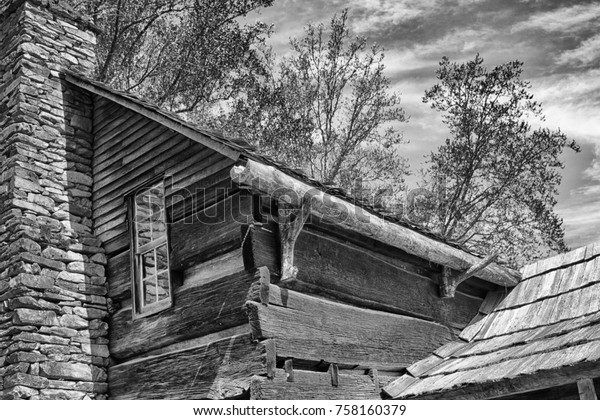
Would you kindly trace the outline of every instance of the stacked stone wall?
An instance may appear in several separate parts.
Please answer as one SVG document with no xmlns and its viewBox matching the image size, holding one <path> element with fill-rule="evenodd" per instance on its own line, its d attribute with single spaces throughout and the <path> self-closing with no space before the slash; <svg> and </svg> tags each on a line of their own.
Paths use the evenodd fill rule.
<svg viewBox="0 0 600 420">
<path fill-rule="evenodd" d="M 94 237 L 91 219 L 92 197 L 93 105 L 91 95 L 67 84 L 60 76 L 64 70 L 87 73 L 93 72 L 95 35 L 83 19 L 69 17 L 68 10 L 48 1 L 0 0 L 0 379 L 0 398 L 66 399 L 105 398 L 107 391 L 108 344 L 106 319 L 107 313 L 105 266 L 106 258 L 100 242 Z"/>
</svg>

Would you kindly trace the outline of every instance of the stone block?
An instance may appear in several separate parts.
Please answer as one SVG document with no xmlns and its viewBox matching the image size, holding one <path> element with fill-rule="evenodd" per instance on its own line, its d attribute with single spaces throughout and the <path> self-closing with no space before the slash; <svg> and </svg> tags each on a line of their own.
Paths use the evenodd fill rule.
<svg viewBox="0 0 600 420">
<path fill-rule="evenodd" d="M 16 386 L 25 386 L 30 388 L 39 389 L 46 388 L 48 385 L 48 379 L 38 376 L 28 374 L 24 373 L 15 373 L 15 374 L 4 377 L 4 387 L 8 388 Z"/>
<path fill-rule="evenodd" d="M 54 285 L 54 280 L 47 276 L 22 273 L 11 279 L 9 283 L 10 287 L 24 286 L 30 288 L 38 290 L 44 290 L 51 289 Z"/>
<path fill-rule="evenodd" d="M 59 379 L 81 381 L 101 381 L 106 380 L 106 373 L 100 368 L 83 363 L 79 363 L 57 362 L 49 361 L 40 364 L 40 374 L 43 376 L 54 379 Z"/>
<path fill-rule="evenodd" d="M 39 396 L 41 400 L 82 400 L 86 396 L 85 392 L 76 391 L 72 390 L 50 389 L 42 389 Z"/>
<path fill-rule="evenodd" d="M 37 310 L 22 308 L 14 309 L 12 322 L 16 325 L 24 325 L 47 326 L 55 326 L 59 325 L 56 313 L 52 311 L 42 310 Z"/>
<path fill-rule="evenodd" d="M 55 312 L 60 313 L 60 306 L 46 301 L 42 299 L 36 299 L 29 296 L 25 296 L 12 299 L 8 301 L 8 305 L 9 309 L 24 308 L 43 310 L 51 310 Z"/>
<path fill-rule="evenodd" d="M 89 322 L 81 317 L 76 315 L 71 315 L 67 314 L 60 317 L 60 326 L 75 329 L 77 330 L 89 328 Z"/>
</svg>

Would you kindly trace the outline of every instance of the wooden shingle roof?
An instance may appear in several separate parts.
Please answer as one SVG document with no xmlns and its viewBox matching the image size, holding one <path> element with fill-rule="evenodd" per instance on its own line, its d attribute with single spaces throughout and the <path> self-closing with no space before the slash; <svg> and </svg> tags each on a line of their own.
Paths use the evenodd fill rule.
<svg viewBox="0 0 600 420">
<path fill-rule="evenodd" d="M 572 383 L 579 379 L 600 375 L 600 242 L 532 264 L 522 269 L 523 279 L 490 313 L 465 328 L 457 341 L 450 343 L 435 351 L 431 356 L 410 366 L 406 374 L 383 389 L 391 398 L 492 398 Z"/>
</svg>

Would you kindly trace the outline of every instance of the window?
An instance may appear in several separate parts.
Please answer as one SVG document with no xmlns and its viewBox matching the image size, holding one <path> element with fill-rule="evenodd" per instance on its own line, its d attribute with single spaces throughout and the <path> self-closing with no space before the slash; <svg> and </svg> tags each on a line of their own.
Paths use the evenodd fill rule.
<svg viewBox="0 0 600 420">
<path fill-rule="evenodd" d="M 164 183 L 160 181 L 154 183 L 135 192 L 130 204 L 131 219 L 133 222 L 131 227 L 132 239 L 133 281 L 133 290 L 134 314 L 141 315 L 148 315 L 162 310 L 170 306 L 172 302 L 172 294 L 170 277 L 167 226 L 165 210 Z"/>
</svg>

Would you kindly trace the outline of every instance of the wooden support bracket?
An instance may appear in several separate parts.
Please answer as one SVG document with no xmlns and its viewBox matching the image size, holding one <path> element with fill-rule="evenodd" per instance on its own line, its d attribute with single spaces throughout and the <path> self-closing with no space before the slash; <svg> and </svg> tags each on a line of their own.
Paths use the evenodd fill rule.
<svg viewBox="0 0 600 420">
<path fill-rule="evenodd" d="M 597 400 L 597 396 L 593 381 L 592 379 L 588 378 L 582 379 L 577 381 L 577 384 L 580 400 Z"/>
<path fill-rule="evenodd" d="M 297 267 L 294 266 L 294 248 L 296 240 L 311 212 L 311 204 L 309 198 L 305 196 L 299 209 L 290 207 L 287 203 L 280 201 L 278 210 L 279 222 L 279 232 L 281 252 L 281 281 L 285 280 L 295 278 L 297 274 Z"/>
<path fill-rule="evenodd" d="M 454 297 L 456 289 L 462 282 L 476 275 L 486 267 L 497 259 L 498 254 L 493 254 L 481 260 L 464 272 L 453 277 L 450 272 L 450 268 L 445 266 L 443 268 L 440 286 L 440 297 L 445 298 Z"/>
</svg>

